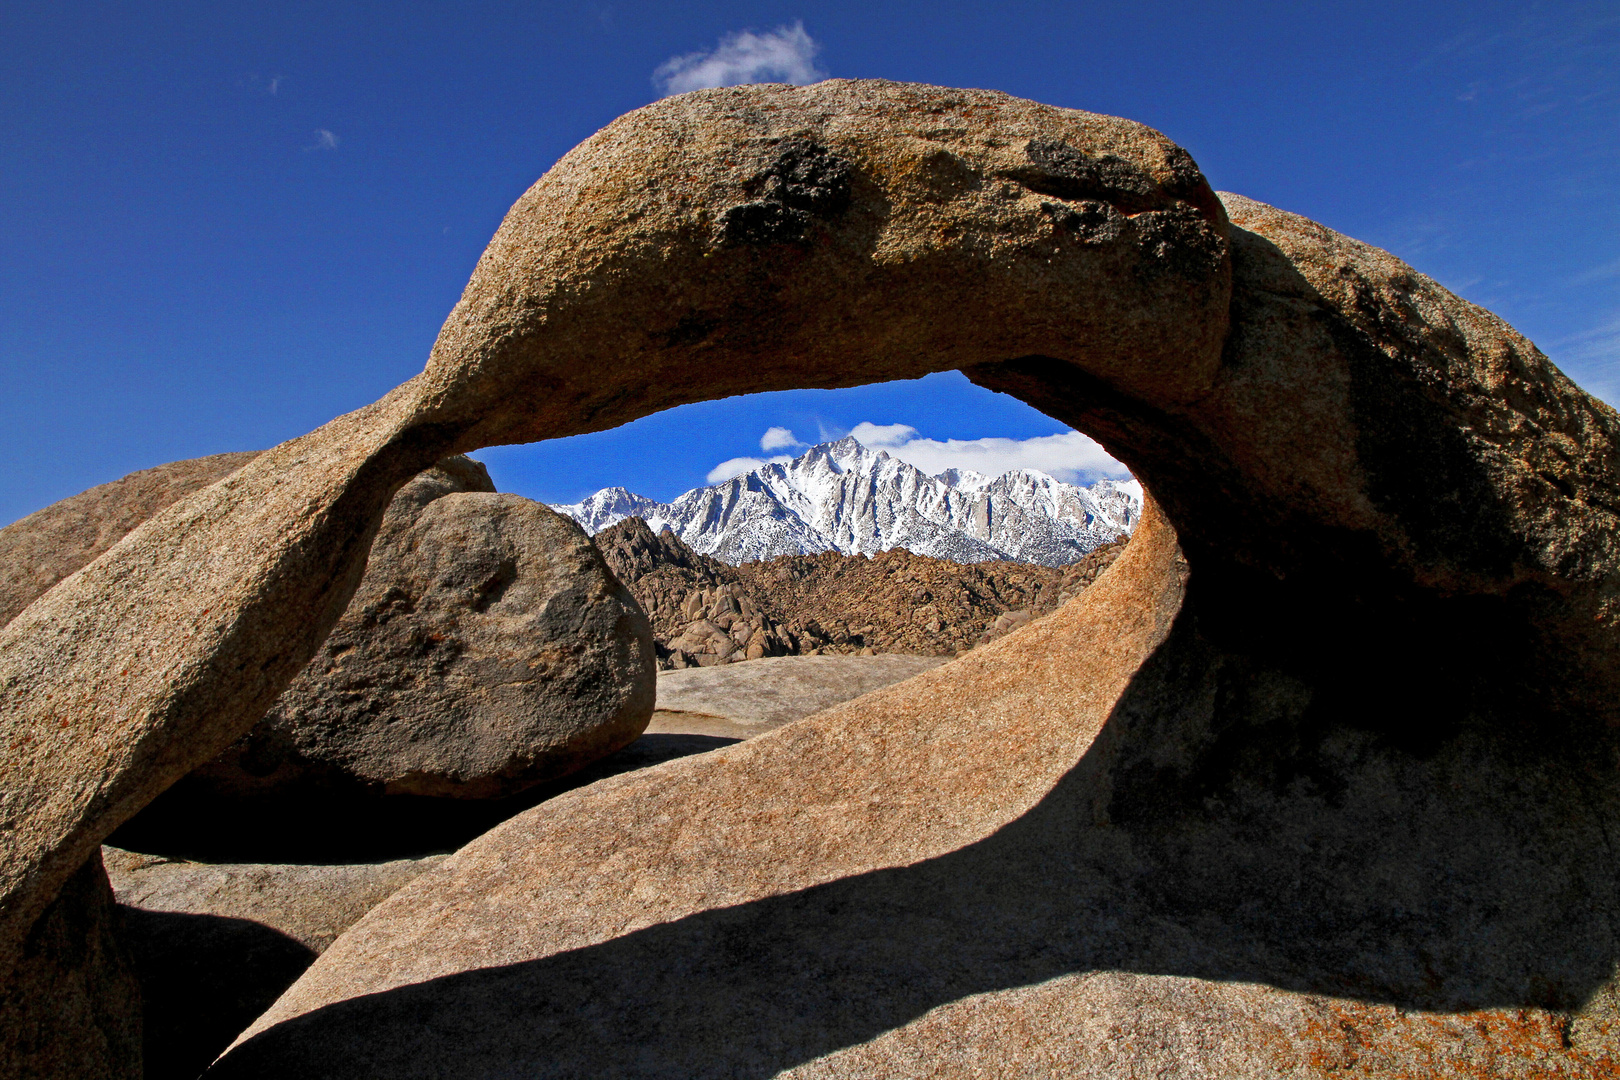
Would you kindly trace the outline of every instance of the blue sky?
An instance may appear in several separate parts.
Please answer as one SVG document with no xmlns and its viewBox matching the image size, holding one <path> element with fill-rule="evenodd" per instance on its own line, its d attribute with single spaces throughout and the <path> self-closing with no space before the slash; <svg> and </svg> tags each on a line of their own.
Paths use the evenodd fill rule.
<svg viewBox="0 0 1620 1080">
<path fill-rule="evenodd" d="M 1145 121 L 1189 148 L 1213 183 L 1298 212 L 1389 250 L 1518 326 L 1588 390 L 1620 403 L 1620 7 L 1600 4 L 1382 3 L 858 3 L 53 4 L 11 1 L 0 20 L 0 523 L 133 469 L 200 454 L 268 446 L 370 401 L 420 369 L 436 332 L 507 206 L 558 157 L 613 117 L 655 99 L 665 87 L 743 72 L 773 47 L 789 77 L 867 76 L 981 87 Z M 759 440 L 774 425 L 807 439 L 868 424 L 909 426 L 927 440 L 1052 437 L 1064 429 L 1029 409 L 945 374 L 914 384 L 766 395 L 690 407 L 596 436 L 482 453 L 503 489 L 561 502 L 614 482 L 662 499 L 700 483 L 721 461 L 764 454 Z"/>
</svg>

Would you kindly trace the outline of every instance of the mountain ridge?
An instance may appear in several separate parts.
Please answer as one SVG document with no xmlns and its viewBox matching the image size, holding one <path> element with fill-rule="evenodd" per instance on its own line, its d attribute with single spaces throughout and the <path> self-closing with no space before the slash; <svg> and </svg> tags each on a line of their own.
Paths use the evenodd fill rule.
<svg viewBox="0 0 1620 1080">
<path fill-rule="evenodd" d="M 771 462 L 720 483 L 692 489 L 666 504 L 616 487 L 603 488 L 577 503 L 551 505 L 594 535 L 630 517 L 642 517 L 655 532 L 667 527 L 694 551 L 732 565 L 780 556 L 835 552 L 870 555 L 897 548 L 956 562 L 1012 561 L 1054 567 L 1074 564 L 1094 549 L 1131 533 L 1141 510 L 1141 488 L 1136 481 L 1099 480 L 1086 487 L 1069 484 L 1036 470 L 1016 469 L 994 477 L 958 468 L 931 476 L 881 449 L 872 449 L 850 436 L 814 446 L 789 462 Z"/>
</svg>

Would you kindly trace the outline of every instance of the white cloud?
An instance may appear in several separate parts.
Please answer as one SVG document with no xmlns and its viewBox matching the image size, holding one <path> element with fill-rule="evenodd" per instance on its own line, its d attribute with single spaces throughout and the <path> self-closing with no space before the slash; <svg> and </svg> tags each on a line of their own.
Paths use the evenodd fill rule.
<svg viewBox="0 0 1620 1080">
<path fill-rule="evenodd" d="M 713 468 L 706 476 L 706 483 L 711 484 L 721 483 L 754 470 L 771 463 L 786 463 L 793 460 L 791 456 L 779 455 L 766 459 L 747 457 L 739 457 L 726 460 Z"/>
<path fill-rule="evenodd" d="M 722 462 L 709 471 L 705 478 L 707 484 L 717 484 L 746 473 L 762 466 L 765 462 L 761 459 L 749 457 L 737 457 Z"/>
<path fill-rule="evenodd" d="M 762 450 L 767 452 L 805 446 L 806 444 L 799 440 L 789 428 L 774 426 L 767 429 L 760 441 L 760 446 Z"/>
<path fill-rule="evenodd" d="M 1088 483 L 1098 478 L 1126 479 L 1130 472 L 1090 437 L 1075 431 L 1026 439 L 996 438 L 935 440 L 918 437 L 918 430 L 910 425 L 859 423 L 848 433 L 868 449 L 883 450 L 933 476 L 952 468 L 973 471 L 994 477 L 1015 469 L 1037 470 L 1069 483 Z M 724 482 L 770 463 L 785 463 L 794 459 L 786 453 L 767 457 L 736 457 L 720 463 L 706 475 L 707 484 Z M 760 441 L 763 451 L 784 450 L 802 451 L 807 446 L 784 427 L 770 427 Z M 843 432 L 820 431 L 822 442 L 835 441 Z"/>
<path fill-rule="evenodd" d="M 1620 406 L 1620 312 L 1591 329 L 1549 343 L 1546 352 L 1557 365 L 1589 391 L 1613 405 Z"/>
<path fill-rule="evenodd" d="M 341 140 L 339 136 L 326 129 L 316 129 L 315 134 L 316 142 L 305 149 L 311 150 L 331 150 L 336 149 Z"/>
<path fill-rule="evenodd" d="M 875 449 L 886 449 L 897 448 L 916 438 L 918 434 L 917 429 L 905 424 L 876 425 L 869 422 L 860 422 L 849 434 L 863 445 Z"/>
<path fill-rule="evenodd" d="M 1124 479 L 1130 472 L 1092 439 L 1077 431 L 1025 439 L 995 438 L 938 440 L 918 438 L 915 428 L 903 424 L 881 425 L 861 423 L 850 434 L 868 448 L 882 449 L 932 476 L 951 468 L 975 471 L 993 477 L 1014 469 L 1032 469 L 1072 484 L 1102 478 Z"/>
<path fill-rule="evenodd" d="M 803 28 L 802 21 L 764 33 L 749 31 L 725 35 L 714 50 L 673 57 L 654 70 L 652 79 L 663 95 L 668 96 L 698 89 L 770 81 L 803 85 L 827 78 L 827 73 L 817 68 L 814 61 L 820 47 Z"/>
</svg>

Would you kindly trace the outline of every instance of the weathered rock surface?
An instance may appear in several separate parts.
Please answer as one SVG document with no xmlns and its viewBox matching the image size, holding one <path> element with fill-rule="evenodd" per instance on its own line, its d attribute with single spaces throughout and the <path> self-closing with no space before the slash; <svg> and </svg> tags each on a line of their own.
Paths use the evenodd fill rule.
<svg viewBox="0 0 1620 1080">
<path fill-rule="evenodd" d="M 143 1008 L 145 1074 L 148 1080 L 196 1076 L 346 928 L 406 882 L 443 860 L 443 856 L 360 865 L 216 865 L 158 858 L 104 847 L 105 866 L 119 906 L 119 940 L 132 957 Z"/>
<path fill-rule="evenodd" d="M 873 947 L 867 935 L 894 915 L 893 934 L 917 918 L 922 932 L 947 926 L 907 907 L 859 912 L 861 945 L 834 933 L 819 945 L 798 936 L 827 911 L 812 889 L 944 855 L 1032 809 L 1072 762 L 1076 735 L 1099 727 L 1137 667 L 1167 635 L 1182 593 L 1173 533 L 1146 516 L 1125 556 L 1076 605 L 944 666 L 738 745 L 594 785 L 542 805 L 491 832 L 374 910 L 339 940 L 214 1070 L 221 1076 L 252 1076 L 321 1066 L 337 1076 L 375 1031 L 396 1031 L 395 1008 L 430 994 L 437 1013 L 419 1033 L 366 1067 L 430 1074 L 447 1066 L 433 1042 L 504 1070 L 548 1074 L 723 1075 L 743 1070 L 770 1076 L 873 1002 L 873 977 L 837 954 Z M 579 1020 L 569 1000 L 595 1000 L 604 1030 L 626 1024 L 609 1046 L 586 1047 L 561 1029 Z M 928 953 L 882 945 L 870 962 L 911 965 L 895 989 L 932 985 Z M 741 944 L 740 932 L 759 933 L 756 943 L 725 962 L 688 938 L 688 930 L 726 952 Z M 665 998 L 676 969 L 689 987 L 684 1008 Z M 856 996 L 829 1016 L 823 996 Z M 803 1006 L 798 1022 L 783 1026 L 782 1013 Z M 769 916 L 789 920 L 774 931 L 763 925 Z M 496 942 L 488 931 L 498 920 L 507 928 Z M 640 967 L 645 993 L 628 985 Z M 702 913 L 731 911 L 716 924 Z"/>
<path fill-rule="evenodd" d="M 1081 1076 L 1609 1076 L 1620 1061 L 1610 970 L 1610 857 L 1564 769 L 1543 760 L 1529 777 L 1477 738 L 1462 738 L 1438 754 L 1415 753 L 1348 725 L 1335 731 L 1278 787 L 1275 760 L 1248 760 L 1190 786 L 1151 758 L 1178 750 L 1221 704 L 1206 685 L 1210 648 L 1169 529 L 1150 516 L 1116 566 L 1074 604 L 951 664 L 740 745 L 582 789 L 506 823 L 378 907 L 337 942 L 209 1075 L 437 1075 L 462 1063 L 528 1075 Z M 1283 710 L 1294 688 L 1260 683 L 1263 705 Z M 1519 789 L 1503 800 L 1503 780 L 1518 771 Z"/>
<path fill-rule="evenodd" d="M 459 457 L 427 471 L 401 489 L 384 518 L 360 587 L 324 645 L 252 732 L 189 777 L 186 787 L 219 794 L 258 796 L 326 786 L 363 787 L 379 793 L 469 798 L 499 798 L 572 771 L 635 740 L 651 717 L 655 677 L 650 629 L 634 598 L 611 575 L 582 529 L 540 503 L 495 492 L 481 464 Z"/>
<path fill-rule="evenodd" d="M 60 501 L 0 529 L 0 626 L 6 623 L 47 590 L 100 555 L 130 531 L 162 509 L 231 473 L 257 456 L 257 452 L 239 452 L 181 461 L 142 470 Z"/>
<path fill-rule="evenodd" d="M 649 732 L 681 730 L 743 738 L 757 735 L 939 666 L 946 658 L 882 654 L 869 656 L 797 656 L 763 659 L 749 664 L 667 671 L 658 676 L 658 709 Z"/>
<path fill-rule="evenodd" d="M 316 955 L 372 907 L 445 857 L 441 855 L 364 864 L 214 864 L 164 858 L 108 847 L 104 849 L 108 878 L 119 905 L 149 911 L 251 920 L 288 937 Z"/>
<path fill-rule="evenodd" d="M 618 778 L 547 803 L 419 879 L 350 928 L 219 1067 L 222 1075 L 397 1066 L 404 1076 L 454 1045 L 461 1071 L 589 1071 L 613 1045 L 617 1072 L 948 1071 L 967 1059 L 916 1035 L 972 1010 L 990 1039 L 970 1051 L 1035 1072 L 1044 1054 L 1092 1068 L 1060 1031 L 1136 1031 L 1201 996 L 1213 1026 L 1192 1035 L 1226 1060 L 1318 1075 L 1336 1062 L 1387 1072 L 1597 1075 L 1612 1070 L 1617 729 L 1620 718 L 1620 415 L 1581 392 L 1514 331 L 1391 258 L 1299 218 L 1233 198 L 1225 211 L 1186 154 L 1147 128 L 982 92 L 848 82 L 706 91 L 663 101 L 615 122 L 564 159 L 512 208 L 418 377 L 373 406 L 269 452 L 143 525 L 0 629 L 5 765 L 0 844 L 0 955 L 14 960 L 29 929 L 110 829 L 249 728 L 300 669 L 345 607 L 388 499 L 411 476 L 452 451 L 601 429 L 685 401 L 796 386 L 836 387 L 956 368 L 1095 436 L 1150 489 L 1181 541 L 1192 575 L 1183 588 L 1168 528 L 1128 552 L 1074 603 L 918 679 L 716 753 Z M 1163 1027 L 1146 1031 L 1141 1054 L 1201 1071 Z"/>
<path fill-rule="evenodd" d="M 811 90 L 781 87 L 722 90 L 663 101 L 613 124 L 569 154 L 514 206 L 441 334 L 424 372 L 377 403 L 264 453 L 233 475 L 158 514 L 0 630 L 0 689 L 7 701 L 6 829 L 0 831 L 0 955 L 7 955 L 103 838 L 177 779 L 224 749 L 257 721 L 319 647 L 357 586 L 372 537 L 391 496 L 411 477 L 451 452 L 599 429 L 684 402 L 773 388 L 852 385 L 1020 356 L 1071 358 L 1122 389 L 1193 401 L 1219 365 L 1230 297 L 1223 212 L 1187 154 L 1145 126 L 980 92 L 872 83 L 830 83 Z M 635 219 L 634 236 L 613 232 Z"/>
</svg>

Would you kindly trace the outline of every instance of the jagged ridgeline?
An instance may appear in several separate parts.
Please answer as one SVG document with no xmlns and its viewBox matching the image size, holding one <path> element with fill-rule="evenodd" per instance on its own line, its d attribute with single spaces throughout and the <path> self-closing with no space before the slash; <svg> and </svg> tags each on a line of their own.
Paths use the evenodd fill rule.
<svg viewBox="0 0 1620 1080">
<path fill-rule="evenodd" d="M 666 504 L 615 487 L 604 489 L 575 504 L 553 506 L 594 535 L 632 516 L 644 519 L 655 533 L 667 527 L 691 550 L 734 566 L 755 560 L 830 552 L 871 555 L 899 548 L 921 555 L 961 563 L 1005 561 L 1057 567 L 1075 564 L 1090 552 L 1129 534 L 1141 513 L 1141 487 L 1135 480 L 1101 480 L 1083 488 L 1034 470 L 1011 470 L 995 478 L 957 468 L 932 476 L 882 450 L 873 450 L 850 437 L 813 447 L 792 461 L 770 463 L 725 482 L 691 490 Z"/>
</svg>

